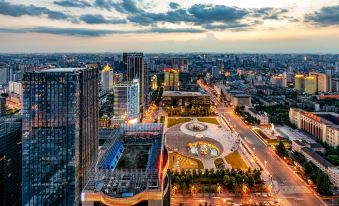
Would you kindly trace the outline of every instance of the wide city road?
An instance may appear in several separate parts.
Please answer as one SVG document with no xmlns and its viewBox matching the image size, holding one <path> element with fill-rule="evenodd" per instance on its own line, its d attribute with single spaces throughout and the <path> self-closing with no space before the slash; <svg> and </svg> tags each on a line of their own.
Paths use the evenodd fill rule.
<svg viewBox="0 0 339 206">
<path fill-rule="evenodd" d="M 278 198 L 281 198 L 282 205 L 312 206 L 324 205 L 324 203 L 309 187 L 306 183 L 302 180 L 276 155 L 274 153 L 271 148 L 266 145 L 263 141 L 252 132 L 251 127 L 247 126 L 238 116 L 234 114 L 231 108 L 226 108 L 222 106 L 224 105 L 219 105 L 217 111 L 219 115 L 223 115 L 229 121 L 233 127 L 239 134 L 247 144 L 254 152 L 256 156 L 259 160 L 264 166 L 266 171 L 272 176 L 275 186 L 278 185 L 275 189 L 278 193 L 276 194 Z M 210 94 L 213 100 L 215 97 L 212 93 L 209 88 L 203 85 L 198 84 L 203 88 Z"/>
</svg>

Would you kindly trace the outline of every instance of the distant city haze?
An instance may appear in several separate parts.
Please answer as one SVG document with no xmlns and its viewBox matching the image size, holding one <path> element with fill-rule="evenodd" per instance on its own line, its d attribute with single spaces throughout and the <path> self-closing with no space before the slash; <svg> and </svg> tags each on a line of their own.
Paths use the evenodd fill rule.
<svg viewBox="0 0 339 206">
<path fill-rule="evenodd" d="M 243 52 L 250 53 L 254 52 L 263 53 L 339 53 L 339 0 L 319 0 L 315 1 L 305 0 L 296 1 L 292 0 L 277 0 L 273 1 L 261 0 L 245 0 L 241 1 L 231 0 L 198 0 L 194 1 L 174 0 L 163 0 L 159 1 L 151 0 L 47 0 L 43 1 L 23 0 L 0 0 L 0 53 L 50 52 L 110 52 L 133 51 L 156 52 Z"/>
</svg>

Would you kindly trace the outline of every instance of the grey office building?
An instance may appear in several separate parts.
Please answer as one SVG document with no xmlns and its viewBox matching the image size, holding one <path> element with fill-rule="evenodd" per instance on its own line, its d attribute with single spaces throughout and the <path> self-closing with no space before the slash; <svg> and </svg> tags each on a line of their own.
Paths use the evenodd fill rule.
<svg viewBox="0 0 339 206">
<path fill-rule="evenodd" d="M 126 70 L 126 80 L 131 82 L 134 79 L 139 79 L 140 91 L 140 95 L 139 93 L 140 98 L 140 102 L 141 110 L 145 112 L 146 107 L 145 88 L 146 88 L 145 83 L 145 75 L 146 75 L 145 71 L 144 62 L 144 58 L 143 53 L 123 53 L 123 62 L 125 66 Z"/>
<path fill-rule="evenodd" d="M 22 163 L 22 201 L 23 205 L 77 205 L 81 204 L 80 194 L 87 180 L 86 173 L 95 161 L 97 157 L 98 143 L 98 69 L 74 68 L 57 68 L 32 72 L 24 74 L 23 89 L 23 127 L 22 148 L 23 152 Z"/>
</svg>

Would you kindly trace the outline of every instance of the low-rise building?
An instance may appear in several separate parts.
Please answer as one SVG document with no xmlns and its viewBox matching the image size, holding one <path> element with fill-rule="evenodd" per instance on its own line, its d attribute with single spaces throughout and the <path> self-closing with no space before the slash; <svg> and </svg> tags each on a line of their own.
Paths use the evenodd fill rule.
<svg viewBox="0 0 339 206">
<path fill-rule="evenodd" d="M 292 150 L 301 153 L 306 159 L 306 160 L 311 162 L 314 164 L 321 170 L 328 175 L 331 182 L 331 183 L 337 187 L 339 187 L 339 169 L 329 162 L 316 152 L 307 146 L 308 145 L 297 140 L 292 142 Z"/>
<path fill-rule="evenodd" d="M 245 111 L 247 112 L 253 117 L 259 120 L 261 125 L 266 125 L 270 123 L 269 121 L 269 117 L 267 113 L 265 112 L 259 112 L 255 110 L 255 108 L 249 106 L 245 106 Z"/>
<path fill-rule="evenodd" d="M 291 108 L 289 112 L 289 118 L 291 123 L 298 127 L 297 128 L 305 131 L 324 142 L 328 143 L 330 146 L 337 147 L 339 144 L 339 114 L 331 112 L 307 112 L 301 109 L 295 108 Z"/>
<path fill-rule="evenodd" d="M 165 106 L 186 106 L 190 105 L 197 106 L 210 106 L 211 103 L 210 96 L 206 94 L 200 93 L 202 92 L 190 92 L 172 91 L 164 91 L 163 94 L 162 105 Z"/>
<path fill-rule="evenodd" d="M 236 94 L 231 96 L 231 102 L 234 107 L 251 106 L 251 96 L 246 94 Z"/>
</svg>

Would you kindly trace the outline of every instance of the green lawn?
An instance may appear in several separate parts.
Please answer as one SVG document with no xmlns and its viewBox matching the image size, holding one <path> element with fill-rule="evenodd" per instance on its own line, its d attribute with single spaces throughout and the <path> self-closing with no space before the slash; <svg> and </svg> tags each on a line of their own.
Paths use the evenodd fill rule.
<svg viewBox="0 0 339 206">
<path fill-rule="evenodd" d="M 190 118 L 183 118 L 177 117 L 179 118 L 168 118 L 167 124 L 167 128 L 169 128 L 177 124 L 188 122 L 192 119 Z"/>
<path fill-rule="evenodd" d="M 241 156 L 238 151 L 236 151 L 226 156 L 225 159 L 227 162 L 228 163 L 233 167 L 231 168 L 245 170 L 248 168 L 245 162 Z"/>
<path fill-rule="evenodd" d="M 197 117 L 198 121 L 203 122 L 214 124 L 219 125 L 219 124 L 216 118 L 198 118 Z"/>
</svg>

